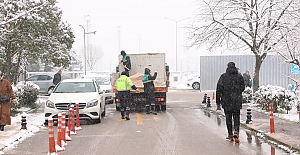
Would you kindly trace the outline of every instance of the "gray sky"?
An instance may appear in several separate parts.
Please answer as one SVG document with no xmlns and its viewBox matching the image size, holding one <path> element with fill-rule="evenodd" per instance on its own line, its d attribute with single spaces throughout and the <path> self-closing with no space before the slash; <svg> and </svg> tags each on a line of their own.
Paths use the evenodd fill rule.
<svg viewBox="0 0 300 155">
<path fill-rule="evenodd" d="M 101 71 L 114 71 L 118 61 L 117 56 L 120 52 L 118 49 L 118 31 L 117 27 L 120 26 L 120 49 L 125 50 L 128 54 L 133 53 L 166 53 L 166 60 L 170 67 L 170 71 L 176 71 L 176 22 L 168 19 L 179 20 L 190 17 L 192 18 L 178 22 L 177 33 L 177 41 L 178 71 L 183 71 L 194 72 L 199 71 L 199 60 L 200 52 L 204 49 L 186 49 L 187 29 L 182 28 L 189 23 L 195 15 L 196 7 L 195 0 L 109 0 L 59 0 L 58 6 L 63 10 L 63 21 L 70 23 L 74 31 L 76 37 L 73 47 L 78 54 L 83 48 L 83 29 L 78 25 L 83 25 L 87 29 L 87 22 L 84 15 L 89 15 L 90 19 L 88 31 L 97 31 L 96 35 L 88 34 L 88 41 L 92 44 L 103 49 L 104 53 L 103 57 L 100 62 L 94 70 Z"/>
</svg>

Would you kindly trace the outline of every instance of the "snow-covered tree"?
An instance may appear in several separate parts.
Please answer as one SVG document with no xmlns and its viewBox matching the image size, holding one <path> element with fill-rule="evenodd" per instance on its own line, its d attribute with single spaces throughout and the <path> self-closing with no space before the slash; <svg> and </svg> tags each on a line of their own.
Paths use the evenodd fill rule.
<svg viewBox="0 0 300 155">
<path fill-rule="evenodd" d="M 287 39 L 291 36 L 299 36 L 300 12 L 299 0 L 284 0 L 286 1 L 278 0 L 201 0 L 199 9 L 192 25 L 190 34 L 192 43 L 191 46 L 198 46 L 205 44 L 212 49 L 218 47 L 225 47 L 229 50 L 250 50 L 254 55 L 256 60 L 255 65 L 253 81 L 254 81 L 254 90 L 257 90 L 259 86 L 259 72 L 262 64 L 267 54 L 274 52 L 275 53 L 284 50 L 292 43 L 290 39 Z"/>
<path fill-rule="evenodd" d="M 15 83 L 19 74 L 19 69 L 21 65 L 26 65 L 28 59 L 40 59 L 46 62 L 51 62 L 55 65 L 53 66 L 66 67 L 70 64 L 70 56 L 69 52 L 74 41 L 74 35 L 69 24 L 61 21 L 62 11 L 56 5 L 56 0 L 4 0 L 0 0 L 0 23 L 3 23 L 0 29 L 1 33 L 0 38 L 0 56 L 5 64 L 5 68 L 0 68 L 6 71 L 7 79 Z"/>
</svg>

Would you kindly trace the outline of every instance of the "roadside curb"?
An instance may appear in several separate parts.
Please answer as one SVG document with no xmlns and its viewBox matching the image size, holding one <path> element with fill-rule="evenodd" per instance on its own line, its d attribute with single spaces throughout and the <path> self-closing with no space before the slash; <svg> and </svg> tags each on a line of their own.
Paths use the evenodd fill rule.
<svg viewBox="0 0 300 155">
<path fill-rule="evenodd" d="M 247 124 L 243 122 L 243 124 L 241 121 L 240 126 L 244 128 L 255 133 L 256 135 L 254 136 L 257 136 L 261 138 L 266 140 L 269 143 L 275 144 L 275 142 L 279 148 L 279 145 L 285 146 L 280 148 L 285 149 L 289 149 L 298 153 L 300 153 L 300 146 L 293 146 L 280 140 L 273 137 L 271 136 L 275 134 L 267 134 L 258 130 L 253 128 L 250 125 L 252 124 L 247 125 Z M 207 106 L 206 108 L 206 104 L 201 104 L 200 102 L 200 108 L 208 111 L 216 115 L 223 115 L 221 116 L 225 117 L 225 113 L 224 115 L 223 110 L 221 113 L 216 111 L 212 109 L 217 107 L 215 106 L 214 106 L 208 108 Z M 261 135 L 262 135 L 262 137 L 258 136 Z M 283 147 L 287 147 L 285 148 Z"/>
</svg>

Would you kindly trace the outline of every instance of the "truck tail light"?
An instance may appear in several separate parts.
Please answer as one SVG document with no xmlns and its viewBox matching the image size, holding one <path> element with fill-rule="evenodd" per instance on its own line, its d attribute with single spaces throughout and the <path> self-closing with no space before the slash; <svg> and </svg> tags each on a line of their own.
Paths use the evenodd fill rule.
<svg viewBox="0 0 300 155">
<path fill-rule="evenodd" d="M 164 102 L 166 100 L 163 98 L 157 98 L 157 101 L 160 102 Z"/>
<path fill-rule="evenodd" d="M 119 103 L 120 101 L 121 100 L 117 98 L 116 97 L 115 102 Z"/>
</svg>

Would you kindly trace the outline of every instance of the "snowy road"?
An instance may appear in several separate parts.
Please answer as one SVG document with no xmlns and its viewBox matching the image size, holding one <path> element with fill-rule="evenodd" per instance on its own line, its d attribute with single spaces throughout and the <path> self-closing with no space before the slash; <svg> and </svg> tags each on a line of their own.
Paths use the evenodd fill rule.
<svg viewBox="0 0 300 155">
<path fill-rule="evenodd" d="M 161 154 L 174 155 L 225 154 L 237 155 L 240 154 L 255 154 L 259 155 L 270 154 L 282 155 L 286 153 L 263 142 L 251 135 L 249 131 L 241 130 L 240 134 L 241 140 L 240 144 L 236 144 L 225 140 L 227 134 L 223 117 L 217 116 L 202 110 L 199 105 L 203 97 L 196 91 L 179 91 L 169 92 L 167 98 L 168 99 L 167 112 L 161 112 L 156 115 L 147 115 L 144 113 L 132 113 L 130 122 L 120 119 L 120 113 L 115 110 L 114 105 L 108 105 L 107 110 L 107 116 L 103 119 L 101 124 L 86 125 L 82 125 L 83 130 L 77 131 L 77 135 L 71 135 L 72 141 L 67 142 L 66 150 L 57 154 L 61 155 L 96 155 L 100 154 L 109 155 L 163 155 Z M 15 154 L 46 155 L 48 151 L 48 131 L 44 129 L 18 145 L 18 147 L 12 150 L 5 151 L 5 154 Z"/>
</svg>

